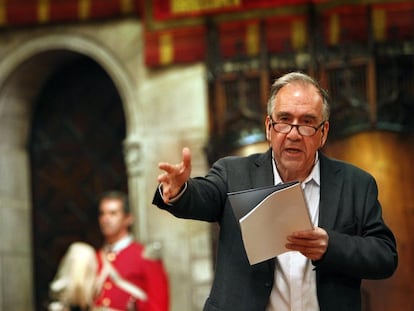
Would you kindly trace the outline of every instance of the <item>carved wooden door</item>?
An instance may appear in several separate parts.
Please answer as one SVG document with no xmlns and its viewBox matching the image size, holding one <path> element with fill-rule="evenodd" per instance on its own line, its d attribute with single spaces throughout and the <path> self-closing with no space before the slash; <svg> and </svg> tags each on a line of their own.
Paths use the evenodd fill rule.
<svg viewBox="0 0 414 311">
<path fill-rule="evenodd" d="M 53 278 L 60 260 L 70 243 L 76 241 L 85 241 L 96 247 L 102 242 L 98 226 L 96 198 L 102 192 L 110 189 L 127 190 L 127 179 L 124 163 L 122 143 L 125 137 L 125 123 L 121 100 L 110 78 L 100 66 L 86 57 L 81 58 L 56 70 L 54 75 L 47 80 L 34 106 L 30 143 L 32 196 L 33 204 L 32 224 L 33 232 L 34 279 L 36 310 L 45 310 L 48 301 L 49 283 Z"/>
</svg>

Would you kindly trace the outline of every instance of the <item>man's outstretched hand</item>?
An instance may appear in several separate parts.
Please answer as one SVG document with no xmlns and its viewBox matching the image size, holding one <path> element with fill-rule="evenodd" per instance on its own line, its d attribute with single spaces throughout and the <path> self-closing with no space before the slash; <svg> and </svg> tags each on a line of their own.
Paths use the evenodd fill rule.
<svg viewBox="0 0 414 311">
<path fill-rule="evenodd" d="M 178 195 L 181 190 L 186 182 L 189 178 L 191 174 L 191 153 L 189 148 L 184 147 L 182 151 L 182 159 L 181 163 L 173 165 L 167 162 L 160 162 L 158 165 L 159 169 L 163 170 L 165 172 L 158 176 L 157 180 L 162 186 L 162 190 L 164 202 L 167 203 L 173 198 Z"/>
</svg>

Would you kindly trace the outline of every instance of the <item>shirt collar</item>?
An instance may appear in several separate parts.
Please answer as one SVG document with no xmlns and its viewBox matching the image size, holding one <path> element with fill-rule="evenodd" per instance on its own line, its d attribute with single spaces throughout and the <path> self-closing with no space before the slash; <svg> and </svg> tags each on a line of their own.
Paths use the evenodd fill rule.
<svg viewBox="0 0 414 311">
<path fill-rule="evenodd" d="M 130 245 L 133 240 L 133 237 L 130 235 L 125 236 L 125 237 L 118 241 L 113 244 L 106 244 L 104 248 L 104 249 L 108 251 L 117 253 L 125 248 Z"/>
<path fill-rule="evenodd" d="M 314 181 L 319 187 L 320 185 L 320 168 L 319 155 L 320 154 L 316 153 L 315 160 L 315 162 L 312 170 L 308 177 L 302 182 L 305 184 L 306 184 L 312 181 Z"/>
</svg>

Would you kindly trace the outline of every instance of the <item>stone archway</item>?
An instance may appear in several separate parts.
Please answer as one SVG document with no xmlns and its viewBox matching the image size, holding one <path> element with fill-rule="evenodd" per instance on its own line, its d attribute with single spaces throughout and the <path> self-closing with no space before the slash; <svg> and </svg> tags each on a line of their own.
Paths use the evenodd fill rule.
<svg viewBox="0 0 414 311">
<path fill-rule="evenodd" d="M 117 59 L 106 47 L 91 39 L 77 34 L 41 35 L 18 45 L 16 49 L 5 55 L 0 63 L 0 231 L 0 271 L 1 275 L 0 290 L 0 308 L 6 310 L 33 310 L 34 305 L 32 284 L 33 276 L 31 229 L 31 204 L 30 171 L 27 148 L 27 142 L 29 133 L 33 101 L 36 97 L 43 83 L 55 69 L 69 60 L 80 55 L 86 56 L 92 59 L 102 66 L 111 78 L 118 91 L 122 101 L 126 118 L 127 134 L 132 125 L 129 108 L 135 100 L 131 79 Z M 146 222 L 145 216 L 141 214 L 139 218 L 142 223 Z M 140 229 L 143 233 L 146 227 L 139 225 Z M 129 146 L 128 138 L 125 142 L 127 150 Z M 140 191 L 137 186 L 134 191 Z"/>
</svg>

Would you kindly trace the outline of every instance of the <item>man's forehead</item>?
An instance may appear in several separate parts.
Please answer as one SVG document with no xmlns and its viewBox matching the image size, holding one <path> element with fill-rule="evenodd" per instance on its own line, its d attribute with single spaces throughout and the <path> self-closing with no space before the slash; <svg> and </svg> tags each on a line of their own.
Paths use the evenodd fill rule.
<svg viewBox="0 0 414 311">
<path fill-rule="evenodd" d="M 118 199 L 112 198 L 106 198 L 101 201 L 100 206 L 101 210 L 104 206 L 107 209 L 113 209 L 111 210 L 117 209 L 121 209 L 122 205 L 122 201 Z"/>
<path fill-rule="evenodd" d="M 317 113 L 307 112 L 299 114 L 286 111 L 283 110 L 279 111 L 276 110 L 275 112 L 275 116 L 279 118 L 284 117 L 299 117 L 305 119 L 317 119 L 318 117 Z"/>
</svg>

